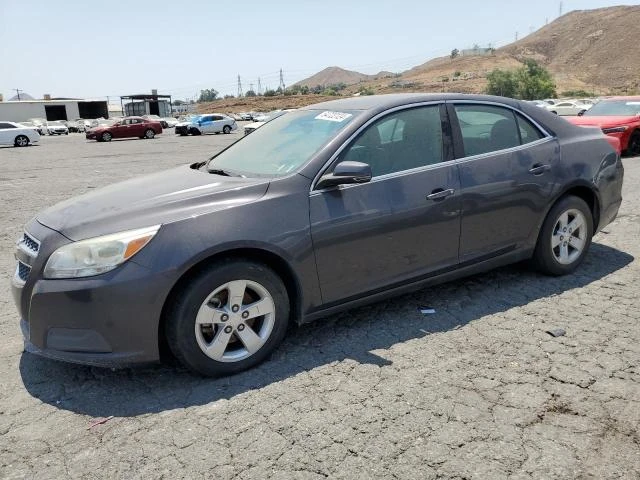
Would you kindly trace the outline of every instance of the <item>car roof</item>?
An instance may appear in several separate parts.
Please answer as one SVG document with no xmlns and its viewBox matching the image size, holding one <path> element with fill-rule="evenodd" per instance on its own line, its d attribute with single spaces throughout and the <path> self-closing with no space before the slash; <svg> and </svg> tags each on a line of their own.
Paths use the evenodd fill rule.
<svg viewBox="0 0 640 480">
<path fill-rule="evenodd" d="M 413 103 L 453 100 L 470 100 L 496 102 L 513 106 L 517 105 L 518 101 L 509 98 L 486 95 L 460 94 L 450 93 L 402 93 L 400 94 L 392 94 L 365 96 L 352 97 L 324 102 L 312 105 L 302 108 L 302 110 L 371 110 L 386 109 Z"/>
<path fill-rule="evenodd" d="M 605 97 L 601 100 L 602 102 L 609 101 L 640 101 L 640 96 L 615 96 L 613 97 Z"/>
</svg>

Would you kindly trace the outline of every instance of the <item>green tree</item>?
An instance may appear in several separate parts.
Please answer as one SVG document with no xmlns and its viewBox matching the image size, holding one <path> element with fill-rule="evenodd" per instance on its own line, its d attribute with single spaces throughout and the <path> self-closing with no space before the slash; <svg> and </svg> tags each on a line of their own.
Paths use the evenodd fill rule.
<svg viewBox="0 0 640 480">
<path fill-rule="evenodd" d="M 207 102 L 216 100 L 219 92 L 212 88 L 213 89 L 209 89 L 201 90 L 200 95 L 198 101 L 198 103 L 203 102 Z"/>
<path fill-rule="evenodd" d="M 456 48 L 451 51 L 450 58 L 453 59 L 459 56 L 459 50 Z"/>
<path fill-rule="evenodd" d="M 269 97 L 276 96 L 276 91 L 272 89 L 267 89 L 264 94 L 265 97 Z"/>
<path fill-rule="evenodd" d="M 246 97 L 254 97 L 256 96 L 256 92 L 253 90 L 248 90 L 245 94 Z"/>
<path fill-rule="evenodd" d="M 495 69 L 487 75 L 487 80 L 488 82 L 486 92 L 491 95 L 496 95 L 515 98 L 518 90 L 515 72 L 497 69 Z"/>
<path fill-rule="evenodd" d="M 550 73 L 542 66 L 532 59 L 525 59 L 523 67 L 518 70 L 516 74 L 518 87 L 517 95 L 519 99 L 532 100 L 544 98 L 556 97 L 556 86 Z"/>
<path fill-rule="evenodd" d="M 555 84 L 551 75 L 545 68 L 532 59 L 526 59 L 523 66 L 516 70 L 505 70 L 495 69 L 487 75 L 487 93 L 491 94 L 527 100 L 531 100 L 552 97 L 556 96 Z"/>
</svg>

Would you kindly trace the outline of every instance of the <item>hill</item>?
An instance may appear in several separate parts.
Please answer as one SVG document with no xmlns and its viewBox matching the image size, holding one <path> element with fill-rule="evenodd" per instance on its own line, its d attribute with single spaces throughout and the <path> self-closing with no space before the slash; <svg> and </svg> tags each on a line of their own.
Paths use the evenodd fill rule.
<svg viewBox="0 0 640 480">
<path fill-rule="evenodd" d="M 500 49 L 500 52 L 510 55 L 517 59 L 533 58 L 546 65 L 560 83 L 572 80 L 577 83 L 603 88 L 607 88 L 613 92 L 622 92 L 636 90 L 640 87 L 640 59 L 636 47 L 637 43 L 636 39 L 640 38 L 640 5 L 614 7 L 591 10 L 572 11 L 521 40 Z"/>
<path fill-rule="evenodd" d="M 318 85 L 329 85 L 343 83 L 347 85 L 358 83 L 364 80 L 369 80 L 375 76 L 372 76 L 357 72 L 343 69 L 339 67 L 328 67 L 312 76 L 298 82 L 293 85 L 305 86 L 312 88 Z M 384 74 L 388 72 L 380 72 L 380 74 Z"/>
</svg>

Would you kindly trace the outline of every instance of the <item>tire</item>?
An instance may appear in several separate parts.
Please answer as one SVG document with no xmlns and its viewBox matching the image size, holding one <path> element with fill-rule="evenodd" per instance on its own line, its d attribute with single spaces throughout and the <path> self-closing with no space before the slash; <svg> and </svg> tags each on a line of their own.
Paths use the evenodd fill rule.
<svg viewBox="0 0 640 480">
<path fill-rule="evenodd" d="M 112 134 L 108 132 L 104 132 L 101 136 L 101 140 L 105 142 L 110 142 L 112 139 Z"/>
<path fill-rule="evenodd" d="M 155 133 L 154 130 L 150 129 L 147 129 L 144 134 L 144 138 L 148 139 L 152 139 L 155 137 Z"/>
<path fill-rule="evenodd" d="M 544 274 L 556 276 L 565 275 L 574 271 L 582 262 L 590 246 L 593 234 L 593 216 L 586 202 L 578 197 L 569 195 L 561 198 L 550 210 L 544 222 L 538 237 L 536 248 L 532 259 L 535 267 Z"/>
<path fill-rule="evenodd" d="M 172 296 L 171 304 L 164 319 L 167 342 L 172 352 L 182 364 L 201 375 L 214 377 L 234 374 L 254 366 L 266 359 L 280 343 L 286 334 L 289 320 L 289 300 L 286 288 L 279 276 L 263 264 L 247 260 L 231 260 L 217 263 L 195 275 Z M 241 303 L 232 302 L 229 297 L 232 290 L 241 294 Z M 259 301 L 264 302 L 261 309 L 251 306 Z M 270 312 L 265 314 L 252 316 L 258 312 Z M 234 312 L 234 305 L 241 308 Z M 221 347 L 215 350 L 215 344 Z M 213 323 L 206 323 L 210 318 Z"/>
<path fill-rule="evenodd" d="M 191 127 L 190 132 L 192 136 L 197 136 L 201 135 L 201 131 L 196 128 L 192 128 Z"/>
<path fill-rule="evenodd" d="M 226 134 L 230 134 L 231 132 L 231 127 L 229 125 L 225 125 L 223 128 L 223 133 Z"/>
<path fill-rule="evenodd" d="M 556 115 L 558 115 L 557 111 L 552 111 L 550 112 Z"/>
<path fill-rule="evenodd" d="M 65 132 L 65 135 L 69 135 L 69 132 Z"/>
<path fill-rule="evenodd" d="M 640 156 L 640 130 L 635 130 L 632 134 L 629 139 L 627 146 L 626 153 L 632 156 Z"/>
<path fill-rule="evenodd" d="M 29 139 L 27 136 L 23 135 L 19 135 L 15 138 L 14 142 L 14 146 L 17 147 L 25 147 L 29 145 Z"/>
</svg>

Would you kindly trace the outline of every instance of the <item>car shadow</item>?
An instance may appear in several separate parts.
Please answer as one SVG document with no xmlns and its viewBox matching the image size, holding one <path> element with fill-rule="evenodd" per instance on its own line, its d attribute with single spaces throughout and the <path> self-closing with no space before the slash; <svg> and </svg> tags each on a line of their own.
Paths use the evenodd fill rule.
<svg viewBox="0 0 640 480">
<path fill-rule="evenodd" d="M 594 243 L 584 263 L 574 274 L 563 277 L 547 277 L 516 265 L 502 268 L 454 282 L 428 288 L 387 301 L 349 311 L 293 329 L 280 347 L 269 360 L 254 369 L 227 378 L 211 379 L 197 376 L 182 368 L 158 365 L 115 370 L 69 364 L 46 359 L 24 352 L 19 365 L 21 377 L 27 390 L 33 397 L 58 408 L 95 417 L 115 416 L 120 417 L 133 416 L 205 404 L 263 387 L 324 365 L 351 359 L 364 364 L 387 365 L 392 363 L 372 352 L 379 349 L 387 349 L 396 344 L 435 333 L 451 331 L 483 317 L 590 284 L 628 265 L 634 259 L 631 255 L 601 244 Z M 424 315 L 417 308 L 425 305 L 435 308 L 436 314 Z"/>
</svg>

